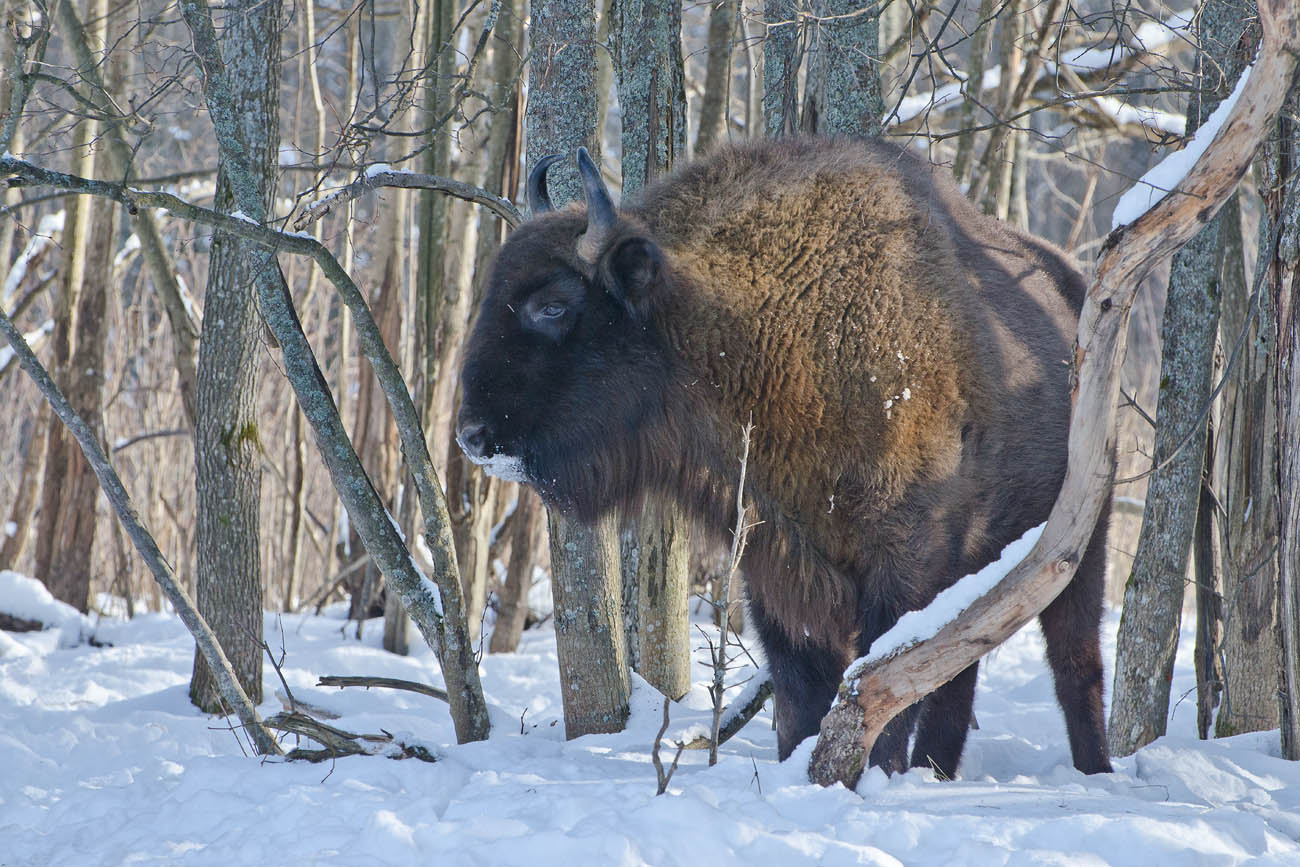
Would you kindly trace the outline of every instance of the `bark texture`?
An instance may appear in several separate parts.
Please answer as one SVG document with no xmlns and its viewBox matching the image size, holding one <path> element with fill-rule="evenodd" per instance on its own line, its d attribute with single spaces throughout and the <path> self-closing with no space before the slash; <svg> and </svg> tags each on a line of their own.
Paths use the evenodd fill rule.
<svg viewBox="0 0 1300 867">
<path fill-rule="evenodd" d="M 815 48 L 809 59 L 807 91 L 805 99 L 803 125 L 810 132 L 862 136 L 879 134 L 884 109 L 878 70 L 880 62 L 879 33 L 879 3 L 872 3 L 865 9 L 861 0 L 816 0 L 814 8 L 820 20 L 816 27 Z"/>
<path fill-rule="evenodd" d="M 1300 84 L 1293 80 L 1288 105 L 1290 111 L 1284 111 L 1267 158 L 1276 169 L 1276 183 L 1266 188 L 1265 203 L 1270 221 L 1275 225 L 1278 242 L 1270 263 L 1269 289 L 1276 318 L 1277 372 L 1277 424 L 1280 528 L 1278 540 L 1279 590 L 1279 621 L 1281 670 L 1279 696 L 1282 754 L 1290 760 L 1300 760 L 1300 445 L 1300 347 L 1300 243 L 1300 99 Z"/>
<path fill-rule="evenodd" d="M 261 440 L 256 415 L 261 326 L 256 291 L 256 244 L 218 232 L 212 242 L 197 371 L 195 448 L 197 523 L 196 595 L 200 613 L 211 624 L 244 689 L 255 704 L 262 697 L 262 587 L 260 553 Z M 221 49 L 231 87 L 232 110 L 239 116 L 239 137 L 250 159 L 263 209 L 269 209 L 274 195 L 279 139 L 280 3 L 276 0 L 236 0 L 223 22 Z M 222 698 L 204 656 L 196 653 L 190 692 L 192 702 L 209 713 L 221 710 Z M 218 170 L 216 207 L 225 213 L 240 210 L 232 188 L 227 158 L 223 153 Z"/>
<path fill-rule="evenodd" d="M 730 96 L 733 36 L 736 28 L 737 0 L 720 0 L 713 4 L 710 14 L 707 42 L 706 70 L 695 149 L 696 156 L 702 156 L 727 139 Z"/>
<path fill-rule="evenodd" d="M 792 135 L 798 127 L 799 115 L 798 90 L 798 76 L 801 63 L 800 30 L 797 16 L 798 4 L 793 0 L 767 0 L 764 4 L 764 20 L 767 26 L 763 46 L 763 93 L 762 104 L 767 136 Z"/>
<path fill-rule="evenodd" d="M 556 638 L 563 700 L 566 738 L 571 739 L 587 734 L 621 732 L 628 718 L 630 686 L 622 624 L 618 537 L 614 519 L 607 518 L 590 528 L 562 519 L 552 512 L 549 523 Z"/>
<path fill-rule="evenodd" d="M 86 199 L 69 202 L 63 271 L 57 290 L 51 347 L 54 376 L 75 411 L 88 423 L 97 437 L 103 442 L 101 402 L 108 272 L 111 268 L 114 217 L 112 204 Z M 87 613 L 96 525 L 95 509 L 99 491 L 90 468 L 73 437 L 60 425 L 48 426 L 45 471 L 42 484 L 34 572 L 54 597 Z M 96 156 L 91 146 L 99 131 L 97 122 L 84 118 L 74 134 L 77 171 L 85 177 L 95 174 Z M 82 35 L 102 52 L 107 35 L 104 0 L 92 0 L 87 5 L 88 16 L 99 22 L 93 32 Z"/>
</svg>

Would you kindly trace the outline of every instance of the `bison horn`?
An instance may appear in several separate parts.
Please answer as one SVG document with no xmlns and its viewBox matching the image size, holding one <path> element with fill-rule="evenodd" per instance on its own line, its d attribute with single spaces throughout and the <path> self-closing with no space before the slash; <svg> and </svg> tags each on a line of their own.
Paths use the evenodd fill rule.
<svg viewBox="0 0 1300 867">
<path fill-rule="evenodd" d="M 579 147 L 577 153 L 577 163 L 582 180 L 587 207 L 587 228 L 580 243 L 579 254 L 588 261 L 594 261 L 598 253 L 602 241 L 612 231 L 615 220 L 615 207 L 598 168 L 591 158 L 585 147 Z"/>
<path fill-rule="evenodd" d="M 535 216 L 553 211 L 554 207 L 550 199 L 546 178 L 546 172 L 554 163 L 564 158 L 562 154 L 553 154 L 544 157 L 538 161 L 529 175 L 526 183 L 527 200 L 530 211 Z"/>
</svg>

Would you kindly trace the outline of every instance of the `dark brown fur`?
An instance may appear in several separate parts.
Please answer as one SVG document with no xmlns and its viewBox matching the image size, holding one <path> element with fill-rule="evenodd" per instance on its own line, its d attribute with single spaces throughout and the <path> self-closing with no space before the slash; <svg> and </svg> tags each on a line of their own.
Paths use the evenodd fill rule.
<svg viewBox="0 0 1300 867">
<path fill-rule="evenodd" d="M 632 508 L 646 494 L 676 498 L 711 532 L 724 539 L 733 521 L 742 425 L 754 421 L 747 494 L 761 523 L 752 533 L 744 565 L 752 607 L 776 680 L 782 758 L 817 727 L 845 665 L 905 611 L 925 606 L 939 590 L 992 561 L 1004 546 L 1047 517 L 1064 475 L 1069 406 L 1069 353 L 1085 286 L 1059 250 L 976 212 L 942 171 L 888 145 L 870 141 L 786 139 L 721 151 L 646 189 L 588 264 L 575 251 L 587 219 L 577 208 L 533 220 L 518 231 L 498 258 L 467 354 L 461 422 L 487 423 L 493 451 L 523 457 L 527 477 L 550 503 L 589 519 L 612 507 Z M 1102 734 L 1098 630 L 1105 524 L 1103 519 L 1075 582 L 1044 616 L 1049 652 L 1079 768 L 1108 770 Z M 974 666 L 888 732 L 872 759 L 892 771 L 905 766 L 907 730 L 917 714 L 921 725 L 912 761 L 955 773 L 969 719 Z M 560 340 L 538 340 L 518 311 L 555 295 L 571 317 Z"/>
</svg>

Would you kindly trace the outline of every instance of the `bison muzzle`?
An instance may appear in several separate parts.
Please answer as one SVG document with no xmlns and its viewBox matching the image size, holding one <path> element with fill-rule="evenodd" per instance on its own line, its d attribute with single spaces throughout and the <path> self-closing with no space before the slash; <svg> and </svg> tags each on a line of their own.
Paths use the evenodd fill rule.
<svg viewBox="0 0 1300 867">
<path fill-rule="evenodd" d="M 590 522 L 613 508 L 630 514 L 649 496 L 679 502 L 702 529 L 725 541 L 733 520 L 743 424 L 754 421 L 746 494 L 758 518 L 742 563 L 751 609 L 775 683 L 779 754 L 784 760 L 802 739 L 817 732 L 847 665 L 905 612 L 923 607 L 943 588 L 994 560 L 1004 546 L 1047 518 L 1066 468 L 1071 348 L 1085 285 L 1059 249 L 979 213 L 941 170 L 889 144 L 867 140 L 790 138 L 731 147 L 680 169 L 645 189 L 637 202 L 616 208 L 587 152 L 578 151 L 586 204 L 552 209 L 544 177 L 554 157 L 539 162 L 527 184 L 534 217 L 514 232 L 496 257 L 467 347 L 457 437 L 467 455 L 497 475 L 533 485 L 549 506 Z M 1107 516 L 1102 516 L 1073 582 L 1039 618 L 1077 769 L 1107 772 L 1099 643 Z M 955 775 L 970 721 L 977 666 L 973 666 L 891 723 L 870 758 L 891 773 L 911 763 Z"/>
</svg>

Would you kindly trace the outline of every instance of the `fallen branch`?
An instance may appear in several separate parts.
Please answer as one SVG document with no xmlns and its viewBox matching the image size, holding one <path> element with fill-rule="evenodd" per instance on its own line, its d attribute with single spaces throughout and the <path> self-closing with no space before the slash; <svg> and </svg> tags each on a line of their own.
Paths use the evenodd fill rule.
<svg viewBox="0 0 1300 867">
<path fill-rule="evenodd" d="M 295 748 L 286 754 L 286 759 L 319 762 L 351 755 L 378 755 L 395 759 L 414 758 L 431 763 L 437 761 L 436 757 L 424 746 L 395 741 L 392 735 L 386 732 L 379 734 L 356 734 L 328 725 L 302 712 L 282 712 L 266 719 L 266 725 L 277 730 L 308 738 L 323 745 L 322 749 Z"/>
<path fill-rule="evenodd" d="M 318 679 L 317 686 L 356 687 L 370 688 L 374 687 L 398 689 L 419 693 L 444 701 L 448 701 L 448 695 L 445 690 L 425 684 L 399 679 L 383 677 L 357 676 L 337 676 L 325 675 Z"/>
<path fill-rule="evenodd" d="M 773 695 L 774 687 L 770 674 L 765 670 L 758 674 L 737 699 L 727 706 L 720 716 L 716 734 L 699 734 L 679 743 L 683 749 L 692 750 L 710 749 L 725 743 L 738 733 L 761 710 L 768 699 Z"/>
<path fill-rule="evenodd" d="M 1128 316 L 1143 275 L 1189 240 L 1217 211 L 1240 180 L 1282 104 L 1300 58 L 1300 14 L 1292 0 L 1261 0 L 1259 7 L 1264 42 L 1248 82 L 1232 112 L 1207 151 L 1177 186 L 1182 195 L 1168 196 L 1108 237 L 1099 267 L 1082 306 L 1073 363 L 1075 373 L 1067 474 L 1041 537 L 1028 556 L 993 589 L 927 638 L 889 657 L 869 662 L 840 688 L 840 699 L 824 720 L 808 771 L 811 779 L 826 786 L 837 781 L 855 787 L 877 737 L 892 717 L 952 678 L 1041 612 L 1071 580 L 1107 496 L 1119 390 L 1119 362 L 1124 353 Z"/>
</svg>

